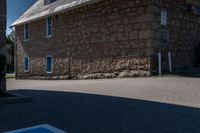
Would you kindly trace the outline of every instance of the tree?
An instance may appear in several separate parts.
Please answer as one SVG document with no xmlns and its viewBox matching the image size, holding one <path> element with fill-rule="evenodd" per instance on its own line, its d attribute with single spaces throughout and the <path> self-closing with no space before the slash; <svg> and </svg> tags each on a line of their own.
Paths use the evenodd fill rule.
<svg viewBox="0 0 200 133">
<path fill-rule="evenodd" d="M 7 39 L 14 44 L 15 38 L 15 32 L 13 30 L 8 36 L 7 34 Z"/>
</svg>

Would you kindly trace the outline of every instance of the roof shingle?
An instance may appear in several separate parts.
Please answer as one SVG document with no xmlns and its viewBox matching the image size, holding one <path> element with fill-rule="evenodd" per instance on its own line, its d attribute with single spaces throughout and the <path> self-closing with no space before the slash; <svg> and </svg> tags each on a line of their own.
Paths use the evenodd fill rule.
<svg viewBox="0 0 200 133">
<path fill-rule="evenodd" d="M 34 20 L 40 19 L 49 15 L 55 14 L 63 11 L 68 10 L 85 5 L 90 4 L 101 0 L 58 0 L 50 4 L 46 5 L 44 5 L 44 0 L 39 0 L 31 7 L 20 17 L 11 25 L 11 27 L 15 27 L 15 26 L 23 24 L 32 21 L 36 21 Z"/>
</svg>

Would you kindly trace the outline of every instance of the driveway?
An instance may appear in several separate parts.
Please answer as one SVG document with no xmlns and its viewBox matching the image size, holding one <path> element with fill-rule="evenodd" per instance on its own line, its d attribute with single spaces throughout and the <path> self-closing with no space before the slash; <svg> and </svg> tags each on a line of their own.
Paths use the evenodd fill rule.
<svg viewBox="0 0 200 133">
<path fill-rule="evenodd" d="M 58 81 L 54 80 L 50 81 L 44 80 L 8 80 L 8 89 L 11 90 L 25 89 L 26 90 L 42 90 L 53 91 L 70 92 L 74 92 L 90 94 L 94 94 L 110 96 L 114 96 L 128 98 L 132 98 L 144 100 L 175 104 L 196 107 L 200 107 L 200 78 L 194 78 L 172 77 L 154 77 L 152 78 L 145 78 L 113 79 L 91 80 L 67 80 L 69 81 L 63 80 Z"/>
<path fill-rule="evenodd" d="M 8 80 L 8 89 L 13 92 L 29 96 L 33 99 L 31 102 L 6 105 L 0 105 L 0 132 L 20 128 L 46 123 L 53 125 L 70 133 L 200 133 L 200 78 L 172 77 L 154 77 L 152 78 L 117 79 L 89 80 L 55 81 L 20 80 Z"/>
</svg>

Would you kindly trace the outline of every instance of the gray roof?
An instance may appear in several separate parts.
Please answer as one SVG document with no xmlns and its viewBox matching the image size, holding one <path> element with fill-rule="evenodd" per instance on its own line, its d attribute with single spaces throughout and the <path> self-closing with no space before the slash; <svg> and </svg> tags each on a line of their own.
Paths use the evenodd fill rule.
<svg viewBox="0 0 200 133">
<path fill-rule="evenodd" d="M 46 17 L 46 16 L 58 13 L 75 8 L 89 4 L 99 1 L 101 0 L 57 0 L 57 1 L 47 5 L 44 4 L 44 0 L 37 0 L 37 2 L 31 7 L 20 17 L 12 24 L 12 27 L 23 24 L 29 22 L 33 21 Z"/>
</svg>

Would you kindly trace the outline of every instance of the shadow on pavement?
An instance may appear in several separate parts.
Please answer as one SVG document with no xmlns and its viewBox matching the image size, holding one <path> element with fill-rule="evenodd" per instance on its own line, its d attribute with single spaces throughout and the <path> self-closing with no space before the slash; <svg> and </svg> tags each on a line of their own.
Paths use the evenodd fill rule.
<svg viewBox="0 0 200 133">
<path fill-rule="evenodd" d="M 78 93 L 66 92 L 43 91 L 31 90 L 17 90 L 11 92 L 17 93 L 28 96 L 32 98 L 31 102 L 3 105 L 0 106 L 0 132 L 21 128 L 28 127 L 41 124 L 50 124 L 56 127 L 69 132 L 70 133 L 200 133 L 200 109 L 196 108 L 154 102 L 134 99 L 130 99 L 117 97 L 98 95 Z"/>
<path fill-rule="evenodd" d="M 178 76 L 185 77 L 200 78 L 200 68 L 181 68 L 177 69 L 174 69 L 172 73 L 171 72 L 170 75 L 172 75 Z M 168 75 L 169 73 L 165 73 L 165 75 Z"/>
</svg>

